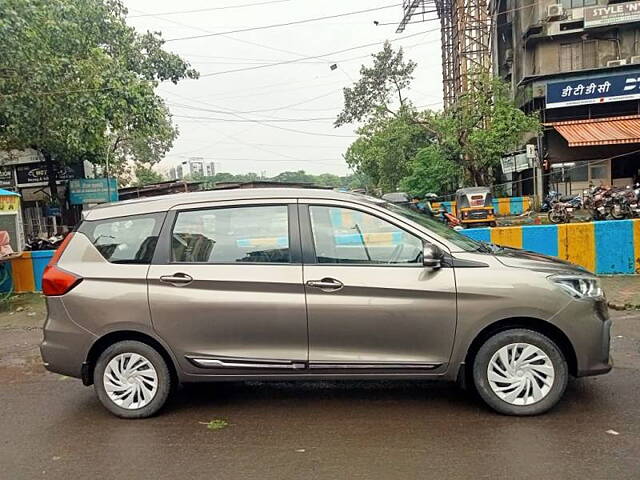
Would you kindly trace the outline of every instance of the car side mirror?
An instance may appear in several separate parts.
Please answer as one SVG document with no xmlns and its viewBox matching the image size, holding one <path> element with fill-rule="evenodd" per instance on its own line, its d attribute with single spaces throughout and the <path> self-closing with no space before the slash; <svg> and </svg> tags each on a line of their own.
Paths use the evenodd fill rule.
<svg viewBox="0 0 640 480">
<path fill-rule="evenodd" d="M 442 261 L 444 257 L 444 253 L 441 248 L 433 244 L 425 243 L 423 247 L 423 265 L 430 268 L 435 269 L 439 269 L 442 265 Z"/>
</svg>

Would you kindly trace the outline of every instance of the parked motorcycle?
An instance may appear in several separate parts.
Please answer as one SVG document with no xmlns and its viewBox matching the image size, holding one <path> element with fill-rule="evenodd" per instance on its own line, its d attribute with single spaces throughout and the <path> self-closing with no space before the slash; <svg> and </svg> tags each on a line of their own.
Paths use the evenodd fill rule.
<svg viewBox="0 0 640 480">
<path fill-rule="evenodd" d="M 574 208 L 572 203 L 568 202 L 561 202 L 559 201 L 552 204 L 551 209 L 548 214 L 549 221 L 554 224 L 569 223 L 574 216 Z"/>
<path fill-rule="evenodd" d="M 42 237 L 32 237 L 28 238 L 25 247 L 25 251 L 56 250 L 63 240 L 65 236 L 59 235 L 55 235 L 48 238 Z"/>
<path fill-rule="evenodd" d="M 633 218 L 640 215 L 640 184 L 636 183 L 633 189 L 629 186 L 623 190 L 614 191 L 612 195 L 612 207 L 610 213 L 613 219 L 620 220 L 620 219 Z"/>
<path fill-rule="evenodd" d="M 590 211 L 591 220 L 605 220 L 609 214 L 612 206 L 612 193 L 610 187 L 598 186 L 592 186 L 583 192 L 583 207 Z"/>
<path fill-rule="evenodd" d="M 581 196 L 571 196 L 561 195 L 560 192 L 550 191 L 543 201 L 541 208 L 541 212 L 550 212 L 554 204 L 559 202 L 563 202 L 571 204 L 571 207 L 575 209 L 581 209 L 583 201 Z"/>
</svg>

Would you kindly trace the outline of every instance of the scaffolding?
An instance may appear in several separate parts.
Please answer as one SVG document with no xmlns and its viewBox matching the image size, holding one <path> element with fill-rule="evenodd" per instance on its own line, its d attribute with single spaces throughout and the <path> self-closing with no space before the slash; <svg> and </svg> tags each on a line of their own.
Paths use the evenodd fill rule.
<svg viewBox="0 0 640 480">
<path fill-rule="evenodd" d="M 451 107 L 460 95 L 473 89 L 475 84 L 474 79 L 481 75 L 485 75 L 491 73 L 491 44 L 492 16 L 490 10 L 490 0 L 404 0 L 403 4 L 404 14 L 396 33 L 402 32 L 408 24 L 426 21 L 426 15 L 431 12 L 427 9 L 427 4 L 434 4 L 441 25 L 443 100 L 445 109 Z"/>
</svg>

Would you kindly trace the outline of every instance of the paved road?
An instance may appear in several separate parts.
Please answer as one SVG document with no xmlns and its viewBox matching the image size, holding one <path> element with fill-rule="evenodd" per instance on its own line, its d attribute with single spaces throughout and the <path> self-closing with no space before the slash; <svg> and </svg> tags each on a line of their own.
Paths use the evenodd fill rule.
<svg viewBox="0 0 640 480">
<path fill-rule="evenodd" d="M 39 367 L 33 346 L 40 336 L 39 330 L 13 326 L 0 327 L 0 479 L 52 478 L 57 479 L 188 479 L 192 478 L 223 479 L 480 479 L 640 479 L 640 314 L 615 312 L 614 355 L 618 366 L 607 376 L 571 381 L 565 400 L 550 414 L 533 418 L 513 418 L 496 415 L 453 386 L 420 382 L 276 383 L 232 383 L 183 389 L 159 418 L 128 422 L 111 416 L 98 404 L 92 389 L 83 387 L 79 382 L 46 373 Z M 208 430 L 207 421 L 225 419 L 230 425 L 219 430 Z"/>
</svg>

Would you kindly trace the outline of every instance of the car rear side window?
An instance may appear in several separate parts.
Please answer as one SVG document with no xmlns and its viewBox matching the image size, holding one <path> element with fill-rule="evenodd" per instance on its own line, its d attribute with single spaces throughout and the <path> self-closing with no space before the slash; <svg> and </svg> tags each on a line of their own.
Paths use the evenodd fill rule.
<svg viewBox="0 0 640 480">
<path fill-rule="evenodd" d="M 128 264 L 150 264 L 153 256 L 164 214 L 139 215 L 96 221 L 86 221 L 82 223 L 78 231 L 85 234 L 105 259 L 111 263 Z"/>
<path fill-rule="evenodd" d="M 171 239 L 172 261 L 183 263 L 291 263 L 289 243 L 288 210 L 286 205 L 266 206 L 236 207 L 188 211 L 178 213 L 172 233 Z"/>
</svg>

